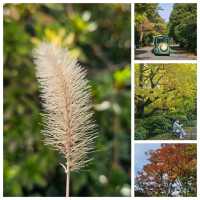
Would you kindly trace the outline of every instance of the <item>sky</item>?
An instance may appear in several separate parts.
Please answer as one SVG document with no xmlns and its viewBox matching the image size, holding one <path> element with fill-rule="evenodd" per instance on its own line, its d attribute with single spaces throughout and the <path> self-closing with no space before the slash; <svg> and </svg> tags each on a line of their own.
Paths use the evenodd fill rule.
<svg viewBox="0 0 200 200">
<path fill-rule="evenodd" d="M 159 4 L 159 8 L 160 6 L 161 10 L 159 10 L 159 13 L 161 17 L 166 21 L 164 22 L 168 22 L 169 20 L 170 14 L 173 8 L 173 4 L 161 3 L 163 4 Z"/>
<path fill-rule="evenodd" d="M 141 171 L 142 170 L 144 165 L 148 163 L 148 156 L 144 154 L 146 153 L 144 152 L 148 152 L 150 150 L 158 149 L 161 145 L 162 144 L 154 143 L 147 143 L 145 144 L 135 144 L 135 176 L 137 176 L 138 171 Z"/>
</svg>

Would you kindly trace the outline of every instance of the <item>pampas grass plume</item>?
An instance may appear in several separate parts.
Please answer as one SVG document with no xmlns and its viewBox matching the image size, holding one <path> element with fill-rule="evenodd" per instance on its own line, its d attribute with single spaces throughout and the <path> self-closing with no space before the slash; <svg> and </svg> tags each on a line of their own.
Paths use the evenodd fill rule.
<svg viewBox="0 0 200 200">
<path fill-rule="evenodd" d="M 66 162 L 62 165 L 66 174 L 66 196 L 69 196 L 69 188 L 70 172 L 78 170 L 86 165 L 90 160 L 88 154 L 94 149 L 94 140 L 96 136 L 96 126 L 93 120 L 92 106 L 90 96 L 90 87 L 86 78 L 86 70 L 77 63 L 76 59 L 71 58 L 67 50 L 47 43 L 41 43 L 38 48 L 35 49 L 34 54 L 34 61 L 36 65 L 36 74 L 41 90 L 41 99 L 44 110 L 44 130 L 42 131 L 44 135 L 44 141 L 46 145 L 50 145 L 54 149 L 60 152 L 65 158 Z"/>
</svg>

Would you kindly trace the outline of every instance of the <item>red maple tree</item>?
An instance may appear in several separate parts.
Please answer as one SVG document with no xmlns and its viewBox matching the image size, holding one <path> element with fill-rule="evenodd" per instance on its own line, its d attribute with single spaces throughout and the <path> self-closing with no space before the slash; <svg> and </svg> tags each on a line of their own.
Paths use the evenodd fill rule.
<svg viewBox="0 0 200 200">
<path fill-rule="evenodd" d="M 159 149 L 146 153 L 149 157 L 149 163 L 144 166 L 142 171 L 138 175 L 136 178 L 135 192 L 136 196 L 196 196 L 196 167 L 197 161 L 196 148 L 196 144 L 163 144 Z"/>
</svg>

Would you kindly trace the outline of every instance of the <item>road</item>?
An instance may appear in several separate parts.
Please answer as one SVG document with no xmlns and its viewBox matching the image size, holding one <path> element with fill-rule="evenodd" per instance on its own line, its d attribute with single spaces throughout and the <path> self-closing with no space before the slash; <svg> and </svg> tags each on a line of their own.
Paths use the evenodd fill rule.
<svg viewBox="0 0 200 200">
<path fill-rule="evenodd" d="M 171 46 L 171 52 L 170 56 L 155 56 L 152 52 L 153 47 L 149 46 L 136 49 L 135 52 L 135 60 L 196 60 L 196 56 L 192 54 L 187 52 L 176 45 L 177 46 Z"/>
</svg>

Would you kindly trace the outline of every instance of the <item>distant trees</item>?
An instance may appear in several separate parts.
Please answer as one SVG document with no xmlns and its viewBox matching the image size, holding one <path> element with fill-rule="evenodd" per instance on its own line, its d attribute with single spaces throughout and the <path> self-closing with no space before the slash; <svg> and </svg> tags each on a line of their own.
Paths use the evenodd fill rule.
<svg viewBox="0 0 200 200">
<path fill-rule="evenodd" d="M 154 151 L 146 152 L 149 157 L 149 163 L 144 166 L 143 169 L 136 178 L 135 191 L 136 196 L 196 196 L 197 189 L 196 186 L 196 171 L 197 159 L 196 144 L 164 144 L 158 149 Z"/>
<path fill-rule="evenodd" d="M 135 4 L 135 44 L 138 45 L 142 46 L 147 45 L 151 43 L 154 35 L 159 34 L 163 34 L 167 31 L 167 27 L 166 24 L 159 14 L 158 12 L 159 8 L 159 4 L 154 3 L 150 4 L 146 4 L 145 3 L 141 4 Z"/>
<path fill-rule="evenodd" d="M 176 3 L 178 4 L 174 4 L 174 5 L 170 18 L 168 26 L 169 31 L 169 35 L 178 43 L 183 47 L 191 51 L 196 52 L 197 44 L 197 5 L 195 4 L 184 4 Z"/>
<path fill-rule="evenodd" d="M 136 129 L 135 133 L 136 139 L 143 139 L 149 135 L 157 134 L 162 132 L 163 133 L 170 131 L 172 122 L 175 118 L 179 118 L 183 121 L 189 121 L 194 118 L 196 118 L 196 65 L 192 64 L 135 64 L 135 115 L 137 123 L 136 124 Z M 144 131 L 146 136 L 141 136 Z"/>
</svg>

